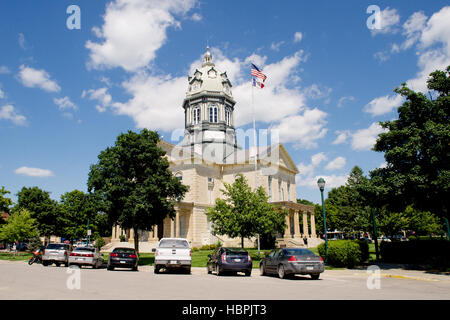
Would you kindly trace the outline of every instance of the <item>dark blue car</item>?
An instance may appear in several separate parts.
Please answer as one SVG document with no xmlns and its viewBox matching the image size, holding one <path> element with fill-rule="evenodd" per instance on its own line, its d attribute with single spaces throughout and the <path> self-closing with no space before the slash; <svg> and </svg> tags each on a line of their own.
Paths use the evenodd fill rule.
<svg viewBox="0 0 450 320">
<path fill-rule="evenodd" d="M 243 272 L 247 276 L 251 276 L 252 266 L 252 262 L 250 254 L 246 250 L 237 248 L 228 248 L 220 247 L 215 250 L 209 257 L 207 264 L 207 271 L 210 275 L 213 271 L 219 276 L 225 273 L 232 273 Z"/>
</svg>

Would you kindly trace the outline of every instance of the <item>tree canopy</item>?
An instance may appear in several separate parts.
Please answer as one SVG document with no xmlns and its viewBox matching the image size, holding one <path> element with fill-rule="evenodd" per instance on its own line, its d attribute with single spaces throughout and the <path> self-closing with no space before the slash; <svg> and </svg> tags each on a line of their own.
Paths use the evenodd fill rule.
<svg viewBox="0 0 450 320">
<path fill-rule="evenodd" d="M 4 186 L 2 186 L 0 190 L 0 213 L 3 212 L 9 213 L 10 207 L 13 203 L 11 199 L 4 196 L 10 193 L 10 191 L 6 190 Z"/>
<path fill-rule="evenodd" d="M 39 233 L 37 229 L 36 220 L 31 217 L 31 213 L 25 209 L 21 209 L 16 211 L 8 217 L 6 223 L 0 229 L 0 239 L 5 240 L 9 242 L 23 242 L 31 238 L 38 236 Z"/>
<path fill-rule="evenodd" d="M 412 205 L 419 210 L 429 211 L 439 216 L 447 217 L 449 204 L 448 197 L 450 193 L 450 99 L 449 95 L 450 83 L 450 66 L 444 71 L 436 71 L 430 74 L 427 84 L 431 91 L 428 97 L 422 93 L 413 91 L 404 84 L 394 90 L 407 100 L 398 109 L 398 119 L 379 123 L 388 131 L 379 135 L 373 150 L 384 153 L 387 166 L 373 170 L 370 174 L 372 182 L 370 188 L 371 198 L 375 206 L 386 206 L 389 210 L 399 212 L 404 210 L 407 206 Z"/>
<path fill-rule="evenodd" d="M 232 238 L 241 237 L 241 246 L 244 247 L 244 239 L 253 237 L 257 235 L 271 235 L 277 233 L 283 233 L 285 226 L 285 211 L 276 208 L 268 202 L 269 198 L 262 186 L 253 192 L 247 182 L 243 175 L 238 175 L 233 184 L 224 183 L 224 187 L 221 191 L 225 197 L 224 199 L 216 199 L 215 206 L 208 209 L 207 214 L 212 223 L 213 234 L 226 235 Z"/>
<path fill-rule="evenodd" d="M 98 157 L 98 162 L 90 167 L 88 182 L 88 191 L 94 193 L 108 204 L 107 213 L 110 222 L 119 224 L 123 229 L 134 229 L 135 250 L 139 250 L 139 235 L 138 230 L 150 230 L 152 226 L 161 223 L 166 216 L 175 217 L 175 204 L 183 198 L 188 189 L 169 170 L 169 163 L 165 155 L 165 151 L 158 146 L 159 135 L 155 132 L 144 129 L 139 133 L 129 131 L 118 136 L 113 147 L 109 147 L 100 153 Z"/>
</svg>

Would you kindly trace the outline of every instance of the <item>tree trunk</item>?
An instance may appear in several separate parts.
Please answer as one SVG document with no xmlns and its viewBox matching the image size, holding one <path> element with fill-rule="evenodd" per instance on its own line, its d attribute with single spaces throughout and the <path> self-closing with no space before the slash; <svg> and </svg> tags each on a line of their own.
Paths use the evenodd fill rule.
<svg viewBox="0 0 450 320">
<path fill-rule="evenodd" d="M 134 245 L 136 252 L 136 254 L 139 254 L 139 235 L 138 230 L 137 228 L 133 228 L 134 232 Z"/>
<path fill-rule="evenodd" d="M 241 236 L 241 247 L 244 248 L 244 238 L 245 237 Z"/>
</svg>

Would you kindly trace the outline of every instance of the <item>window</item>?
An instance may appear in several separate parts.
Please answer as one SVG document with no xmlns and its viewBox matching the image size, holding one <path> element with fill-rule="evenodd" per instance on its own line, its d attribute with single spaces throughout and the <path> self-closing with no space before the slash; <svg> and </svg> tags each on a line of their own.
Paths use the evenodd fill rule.
<svg viewBox="0 0 450 320">
<path fill-rule="evenodd" d="M 279 199 L 279 201 L 282 201 L 282 189 L 281 184 L 282 186 L 282 182 L 280 179 L 278 182 Z"/>
<path fill-rule="evenodd" d="M 193 109 L 193 124 L 199 124 L 200 122 L 200 108 L 197 107 Z"/>
<path fill-rule="evenodd" d="M 290 193 L 290 182 L 288 182 L 287 185 L 287 190 L 288 196 L 287 194 L 288 198 L 287 200 L 290 201 L 291 200 Z"/>
<path fill-rule="evenodd" d="M 228 106 L 225 110 L 225 117 L 226 125 L 231 126 L 231 110 Z"/>
<path fill-rule="evenodd" d="M 269 197 L 269 201 L 272 201 L 272 176 L 269 176 L 268 179 L 268 189 Z"/>
<path fill-rule="evenodd" d="M 213 105 L 209 107 L 209 122 L 213 123 L 217 123 L 218 121 L 218 107 L 215 105 Z"/>
</svg>

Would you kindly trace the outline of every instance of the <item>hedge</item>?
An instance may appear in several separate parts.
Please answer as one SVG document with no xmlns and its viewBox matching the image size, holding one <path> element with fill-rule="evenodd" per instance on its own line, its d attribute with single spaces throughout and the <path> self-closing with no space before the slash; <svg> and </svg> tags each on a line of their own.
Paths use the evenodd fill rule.
<svg viewBox="0 0 450 320">
<path fill-rule="evenodd" d="M 343 267 L 352 268 L 358 265 L 367 260 L 368 256 L 368 245 L 364 241 L 352 240 L 334 240 L 328 242 L 328 252 L 327 263 L 333 266 L 338 267 Z M 321 257 L 325 260 L 325 243 L 323 243 L 318 246 L 318 250 Z"/>
<path fill-rule="evenodd" d="M 450 267 L 450 241 L 446 240 L 430 240 L 415 240 L 396 242 L 382 242 L 380 245 L 380 253 L 381 257 L 384 262 L 427 265 L 436 268 L 445 270 Z"/>
</svg>

